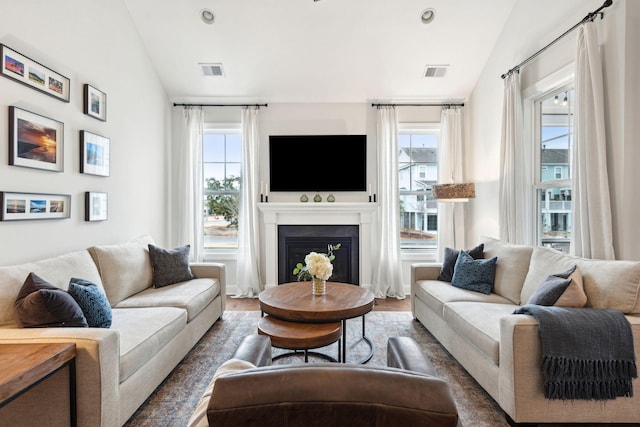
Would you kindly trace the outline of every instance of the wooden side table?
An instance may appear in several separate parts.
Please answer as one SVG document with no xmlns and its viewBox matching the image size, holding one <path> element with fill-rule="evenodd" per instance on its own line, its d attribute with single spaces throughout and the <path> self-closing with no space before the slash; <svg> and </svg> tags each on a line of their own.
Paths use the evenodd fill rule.
<svg viewBox="0 0 640 427">
<path fill-rule="evenodd" d="M 0 407 L 2 407 L 43 381 L 66 366 L 69 366 L 69 382 L 70 418 L 72 427 L 77 426 L 75 365 L 76 347 L 75 343 L 31 343 L 27 344 L 15 343 L 0 344 L 0 386 Z"/>
</svg>

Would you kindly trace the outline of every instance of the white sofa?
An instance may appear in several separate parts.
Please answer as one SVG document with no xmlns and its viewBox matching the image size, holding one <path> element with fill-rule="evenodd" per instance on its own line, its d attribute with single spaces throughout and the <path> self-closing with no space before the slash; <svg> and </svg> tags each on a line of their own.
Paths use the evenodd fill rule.
<svg viewBox="0 0 640 427">
<path fill-rule="evenodd" d="M 623 397 L 605 401 L 567 400 L 552 400 L 544 398 L 541 365 L 542 350 L 537 321 L 532 316 L 511 313 L 521 304 L 525 304 L 536 289 L 548 275 L 562 272 L 577 264 L 582 274 L 588 307 L 617 309 L 623 312 L 631 325 L 636 356 L 640 356 L 640 262 L 593 260 L 573 257 L 547 248 L 515 245 L 489 238 L 481 238 L 484 245 L 484 258 L 497 257 L 495 281 L 492 293 L 487 295 L 454 287 L 450 283 L 437 280 L 441 264 L 414 264 L 412 268 L 411 289 L 411 308 L 414 317 L 422 323 L 495 400 L 512 421 L 519 423 L 593 423 L 597 422 L 618 423 L 637 423 L 640 419 L 640 381 L 636 378 L 633 382 L 635 396 L 631 398 Z"/>
<path fill-rule="evenodd" d="M 0 343 L 51 342 L 75 342 L 77 349 L 76 365 L 77 379 L 77 413 L 78 427 L 115 427 L 123 425 L 222 314 L 225 308 L 225 270 L 223 264 L 211 263 L 190 264 L 195 279 L 159 288 L 152 288 L 152 271 L 147 244 L 153 244 L 151 237 L 145 236 L 133 241 L 117 245 L 97 246 L 48 259 L 19 265 L 0 267 Z M 103 289 L 112 309 L 112 325 L 109 329 L 72 327 L 38 328 L 22 328 L 17 320 L 14 303 L 19 290 L 31 271 L 52 284 L 66 290 L 72 277 L 89 280 Z M 0 426 L 40 425 L 55 426 L 69 425 L 68 376 L 56 374 L 0 410 Z"/>
</svg>

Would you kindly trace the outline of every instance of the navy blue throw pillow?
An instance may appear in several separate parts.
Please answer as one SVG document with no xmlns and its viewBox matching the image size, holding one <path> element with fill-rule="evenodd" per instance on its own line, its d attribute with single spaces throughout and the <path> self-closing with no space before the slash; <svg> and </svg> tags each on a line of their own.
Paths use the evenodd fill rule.
<svg viewBox="0 0 640 427">
<path fill-rule="evenodd" d="M 444 259 L 439 276 L 438 276 L 437 280 L 451 282 L 453 277 L 454 270 L 456 262 L 461 251 L 454 249 L 446 247 L 444 254 Z M 463 251 L 472 256 L 473 259 L 482 259 L 484 256 L 484 244 L 482 243 L 477 246 L 471 249 Z"/>
<path fill-rule="evenodd" d="M 87 321 L 88 327 L 105 328 L 110 328 L 112 321 L 112 311 L 105 294 L 96 284 L 84 279 L 72 278 L 69 284 L 68 293 L 73 297 L 80 307 Z"/>
<path fill-rule="evenodd" d="M 494 283 L 497 258 L 483 259 L 474 260 L 472 256 L 463 251 L 459 255 L 455 265 L 454 272 L 451 284 L 456 287 L 486 294 L 490 294 L 493 288 Z"/>
</svg>

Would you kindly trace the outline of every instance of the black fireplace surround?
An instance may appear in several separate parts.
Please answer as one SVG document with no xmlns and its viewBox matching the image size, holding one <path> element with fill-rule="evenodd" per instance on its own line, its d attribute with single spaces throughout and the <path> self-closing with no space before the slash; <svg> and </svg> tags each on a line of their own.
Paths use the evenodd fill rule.
<svg viewBox="0 0 640 427">
<path fill-rule="evenodd" d="M 298 279 L 292 272 L 298 262 L 304 264 L 304 258 L 309 252 L 328 253 L 328 245 L 341 244 L 340 250 L 334 251 L 335 258 L 333 262 L 333 273 L 329 281 L 347 283 L 359 285 L 359 225 L 278 225 L 278 284 L 293 282 Z"/>
</svg>

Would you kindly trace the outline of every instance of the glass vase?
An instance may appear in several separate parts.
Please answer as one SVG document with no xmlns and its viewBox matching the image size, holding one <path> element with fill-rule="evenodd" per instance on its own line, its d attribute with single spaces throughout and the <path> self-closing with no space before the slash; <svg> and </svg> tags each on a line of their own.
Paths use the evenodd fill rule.
<svg viewBox="0 0 640 427">
<path fill-rule="evenodd" d="M 312 280 L 312 295 L 321 296 L 326 294 L 326 280 L 324 280 L 313 277 Z"/>
</svg>

